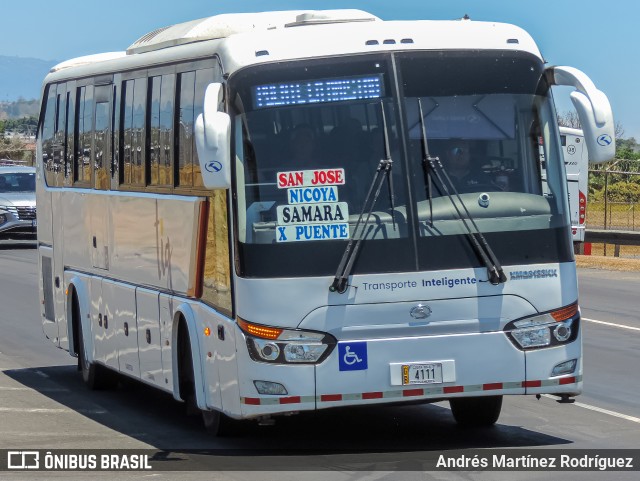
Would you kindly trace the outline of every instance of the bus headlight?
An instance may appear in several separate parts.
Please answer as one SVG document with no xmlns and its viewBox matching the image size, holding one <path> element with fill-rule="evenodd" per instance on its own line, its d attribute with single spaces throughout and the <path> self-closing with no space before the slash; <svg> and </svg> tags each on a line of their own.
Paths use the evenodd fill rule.
<svg viewBox="0 0 640 481">
<path fill-rule="evenodd" d="M 285 361 L 295 363 L 316 362 L 320 359 L 328 347 L 328 345 L 319 343 L 315 344 L 307 343 L 291 343 L 285 345 L 284 351 Z"/>
<path fill-rule="evenodd" d="M 249 354 L 254 361 L 282 364 L 315 364 L 323 361 L 335 347 L 337 341 L 330 334 L 312 331 L 278 328 L 250 323 L 238 317 L 238 324 L 245 334 Z"/>
<path fill-rule="evenodd" d="M 264 360 L 269 361 L 273 361 L 277 359 L 280 354 L 280 347 L 275 343 L 271 341 L 267 341 L 260 339 L 254 339 L 253 342 L 259 356 Z"/>
<path fill-rule="evenodd" d="M 577 338 L 580 317 L 578 304 L 576 303 L 560 309 L 537 315 L 513 321 L 507 324 L 504 329 L 505 333 L 518 348 L 524 350 L 559 345 L 571 342 Z"/>
<path fill-rule="evenodd" d="M 522 348 L 527 348 L 548 346 L 550 343 L 550 333 L 548 327 L 542 327 L 540 328 L 533 328 L 519 329 L 512 331 L 512 335 Z"/>
</svg>

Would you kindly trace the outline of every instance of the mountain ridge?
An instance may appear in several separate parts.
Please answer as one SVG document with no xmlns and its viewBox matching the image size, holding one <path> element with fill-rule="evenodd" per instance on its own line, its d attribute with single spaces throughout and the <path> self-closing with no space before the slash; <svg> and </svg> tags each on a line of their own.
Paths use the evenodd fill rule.
<svg viewBox="0 0 640 481">
<path fill-rule="evenodd" d="M 42 81 L 52 67 L 59 62 L 55 60 L 45 60 L 33 58 L 0 55 L 0 102 L 13 102 L 19 100 L 23 100 L 38 99 L 40 96 Z"/>
</svg>

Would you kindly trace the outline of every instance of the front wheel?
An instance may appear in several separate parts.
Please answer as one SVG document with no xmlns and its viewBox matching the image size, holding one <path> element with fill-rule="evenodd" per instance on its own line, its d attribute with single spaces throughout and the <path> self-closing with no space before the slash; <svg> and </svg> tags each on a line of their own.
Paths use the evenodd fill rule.
<svg viewBox="0 0 640 481">
<path fill-rule="evenodd" d="M 452 413 L 456 421 L 460 426 L 479 427 L 487 427 L 495 424 L 500 415 L 503 396 L 487 396 L 485 397 L 455 398 L 449 400 Z"/>
<path fill-rule="evenodd" d="M 233 424 L 237 421 L 235 421 L 219 411 L 215 410 L 201 410 L 202 418 L 204 426 L 207 432 L 213 436 L 222 437 L 233 434 Z"/>
</svg>

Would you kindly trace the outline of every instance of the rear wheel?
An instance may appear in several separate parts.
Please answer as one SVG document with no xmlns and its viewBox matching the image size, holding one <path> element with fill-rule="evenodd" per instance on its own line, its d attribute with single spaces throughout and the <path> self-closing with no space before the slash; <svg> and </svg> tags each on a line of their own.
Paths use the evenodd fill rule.
<svg viewBox="0 0 640 481">
<path fill-rule="evenodd" d="M 449 400 L 452 413 L 456 421 L 460 426 L 479 427 L 487 427 L 495 424 L 499 417 L 501 410 L 503 396 L 489 396 L 485 397 L 457 398 Z"/>
</svg>

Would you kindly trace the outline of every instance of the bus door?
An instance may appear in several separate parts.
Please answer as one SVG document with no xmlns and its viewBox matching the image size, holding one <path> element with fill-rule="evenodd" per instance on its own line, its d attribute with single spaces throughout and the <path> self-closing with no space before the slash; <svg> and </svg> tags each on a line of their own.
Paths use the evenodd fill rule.
<svg viewBox="0 0 640 481">
<path fill-rule="evenodd" d="M 91 155 L 93 170 L 93 188 L 99 191 L 110 189 L 111 147 L 111 129 L 112 89 L 111 85 L 97 85 L 94 90 L 93 133 L 93 143 Z M 109 226 L 109 196 L 98 193 L 93 195 L 90 203 L 91 207 L 91 226 L 92 232 L 91 241 L 92 263 L 93 267 L 109 270 L 109 244 L 108 240 Z"/>
</svg>

